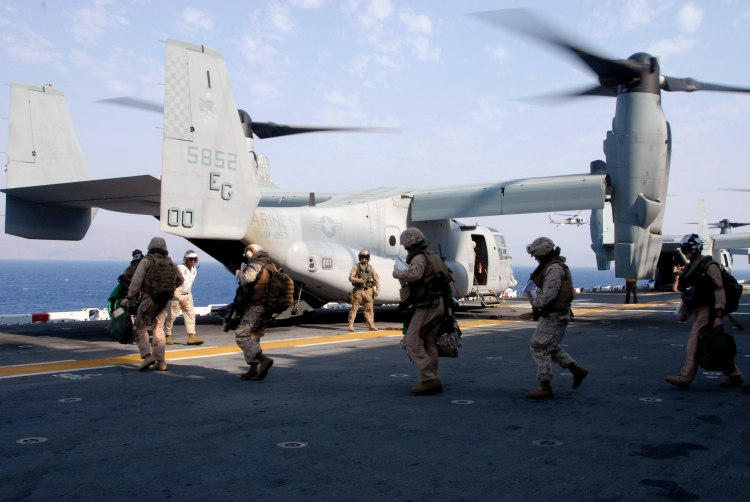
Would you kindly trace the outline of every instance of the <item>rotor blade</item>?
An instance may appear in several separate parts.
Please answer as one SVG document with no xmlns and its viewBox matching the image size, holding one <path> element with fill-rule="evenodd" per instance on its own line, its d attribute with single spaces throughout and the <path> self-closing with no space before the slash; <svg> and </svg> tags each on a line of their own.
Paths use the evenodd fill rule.
<svg viewBox="0 0 750 502">
<path fill-rule="evenodd" d="M 116 105 L 159 113 L 163 113 L 164 109 L 163 104 L 139 98 L 131 97 L 120 97 L 118 98 L 112 98 L 99 100 L 100 103 Z"/>
<path fill-rule="evenodd" d="M 632 82 L 640 78 L 641 70 L 637 64 L 628 60 L 616 60 L 598 55 L 573 43 L 541 20 L 539 16 L 526 9 L 505 9 L 475 13 L 474 16 L 486 22 L 504 29 L 509 29 L 538 40 L 548 43 L 573 55 L 589 67 L 599 78 L 600 83 L 605 86 L 619 85 Z"/>
<path fill-rule="evenodd" d="M 727 191 L 750 192 L 750 188 L 720 188 L 720 190 Z"/>
<path fill-rule="evenodd" d="M 355 132 L 378 133 L 397 133 L 401 130 L 397 128 L 356 127 L 334 127 L 312 126 L 298 126 L 278 124 L 273 122 L 252 122 L 252 129 L 255 135 L 262 139 L 298 134 L 314 132 Z"/>
<path fill-rule="evenodd" d="M 261 139 L 268 138 L 313 132 L 360 132 L 383 133 L 398 133 L 401 129 L 395 128 L 348 127 L 301 126 L 296 126 L 279 124 L 272 122 L 252 122 L 252 132 Z M 109 104 L 153 112 L 159 113 L 163 113 L 164 109 L 162 104 L 140 98 L 132 97 L 119 97 L 99 100 L 100 103 Z"/>
<path fill-rule="evenodd" d="M 747 88 L 700 82 L 691 78 L 677 78 L 664 75 L 663 78 L 662 89 L 669 92 L 683 92 L 706 91 L 737 92 L 750 92 L 750 88 Z"/>
<path fill-rule="evenodd" d="M 520 101 L 537 104 L 546 105 L 557 105 L 578 97 L 592 96 L 617 97 L 617 86 L 608 86 L 596 85 L 596 86 L 579 90 L 572 90 L 568 92 L 541 95 L 524 98 Z"/>
</svg>

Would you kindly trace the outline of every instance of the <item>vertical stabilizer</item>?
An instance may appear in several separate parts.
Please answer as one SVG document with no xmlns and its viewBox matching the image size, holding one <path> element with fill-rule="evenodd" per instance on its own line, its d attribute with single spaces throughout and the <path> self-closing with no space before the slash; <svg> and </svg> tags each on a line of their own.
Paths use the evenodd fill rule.
<svg viewBox="0 0 750 502">
<path fill-rule="evenodd" d="M 7 177 L 7 189 L 88 180 L 88 172 L 63 93 L 49 86 L 36 86 L 11 83 L 10 94 Z M 63 207 L 28 201 L 12 195 L 6 195 L 6 233 L 27 238 L 61 240 L 79 240 L 84 238 L 97 209 Z"/>
<path fill-rule="evenodd" d="M 239 239 L 245 236 L 260 198 L 255 172 L 255 166 L 243 134 L 238 112 L 222 55 L 208 48 L 168 39 L 164 107 L 164 128 L 160 218 L 161 230 L 188 238 Z"/>
</svg>

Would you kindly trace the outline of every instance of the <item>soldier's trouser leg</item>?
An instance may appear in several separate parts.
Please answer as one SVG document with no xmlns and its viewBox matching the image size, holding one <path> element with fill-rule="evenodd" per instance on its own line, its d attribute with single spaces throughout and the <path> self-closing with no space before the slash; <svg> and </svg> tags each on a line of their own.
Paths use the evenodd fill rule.
<svg viewBox="0 0 750 502">
<path fill-rule="evenodd" d="M 260 338 L 265 334 L 265 324 L 264 319 L 265 311 L 262 306 L 253 306 L 248 308 L 240 323 L 236 331 L 235 338 L 237 345 L 242 349 L 246 364 L 257 363 L 257 355 L 262 352 L 260 344 Z"/>
<path fill-rule="evenodd" d="M 186 306 L 182 310 L 184 322 L 185 327 L 188 334 L 196 334 L 195 314 L 193 298 L 192 293 L 181 297 L 184 300 L 186 300 Z"/>
<path fill-rule="evenodd" d="M 153 336 L 151 344 L 152 346 L 152 354 L 157 362 L 165 361 L 165 353 L 166 351 L 164 326 L 167 313 L 165 307 L 155 315 L 152 331 Z"/>
<path fill-rule="evenodd" d="M 136 313 L 135 328 L 135 342 L 139 350 L 139 354 L 142 359 L 152 353 L 152 348 L 147 329 L 152 325 L 154 318 L 153 308 L 154 306 L 150 299 L 144 299 L 139 305 Z"/>
<path fill-rule="evenodd" d="M 537 365 L 537 380 L 540 382 L 552 380 L 551 361 L 554 361 L 564 368 L 575 362 L 571 356 L 559 346 L 570 319 L 567 314 L 559 314 L 551 313 L 548 318 L 540 318 L 536 329 L 531 339 L 530 349 L 533 358 Z"/>
<path fill-rule="evenodd" d="M 420 377 L 420 383 L 439 378 L 438 361 L 439 357 L 436 342 L 440 324 L 444 311 L 442 298 L 437 308 L 417 308 L 410 322 L 405 338 L 405 346 L 407 354 L 414 363 L 419 371 Z"/>
<path fill-rule="evenodd" d="M 172 336 L 173 326 L 176 318 L 179 314 L 181 309 L 178 301 L 174 299 L 169 301 L 166 309 L 166 313 L 167 313 L 164 325 L 165 336 Z"/>
<path fill-rule="evenodd" d="M 352 305 L 349 312 L 348 319 L 348 323 L 349 327 L 353 327 L 356 318 L 357 312 L 359 308 L 359 304 L 355 301 Z"/>
<path fill-rule="evenodd" d="M 138 320 L 136 320 L 135 341 L 139 351 L 139 354 L 142 359 L 151 353 L 151 345 L 148 336 L 147 327 L 146 325 L 138 326 Z"/>
<path fill-rule="evenodd" d="M 353 328 L 357 313 L 360 306 L 364 300 L 362 295 L 363 291 L 361 290 L 355 290 L 352 294 L 352 303 L 348 318 L 348 324 L 350 328 Z"/>
<path fill-rule="evenodd" d="M 374 306 L 373 299 L 374 301 L 373 289 L 366 290 L 368 291 L 363 291 L 364 309 L 364 316 L 367 326 L 371 328 L 375 326 L 374 321 Z"/>
</svg>

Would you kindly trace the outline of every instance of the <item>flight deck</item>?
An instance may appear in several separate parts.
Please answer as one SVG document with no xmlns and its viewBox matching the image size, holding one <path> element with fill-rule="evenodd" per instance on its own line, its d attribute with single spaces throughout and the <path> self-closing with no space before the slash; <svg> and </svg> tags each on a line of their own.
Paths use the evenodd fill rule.
<svg viewBox="0 0 750 502">
<path fill-rule="evenodd" d="M 528 344 L 536 323 L 518 318 L 530 309 L 525 301 L 509 301 L 497 307 L 467 310 L 458 314 L 464 342 L 458 359 L 440 359 L 443 394 L 416 397 L 409 394 L 418 374 L 400 346 L 401 324 L 393 308 L 376 309 L 377 332 L 367 331 L 359 317 L 358 332 L 348 332 L 345 310 L 320 311 L 293 324 L 283 322 L 268 329 L 261 346 L 276 362 L 263 382 L 241 381 L 238 374 L 248 369 L 231 333 L 224 333 L 217 319 L 204 318 L 197 331 L 206 344 L 187 347 L 183 325 L 175 326 L 175 344 L 167 347 L 168 372 L 139 372 L 137 348 L 108 340 L 103 321 L 5 326 L 0 334 L 1 500 L 121 500 L 137 498 L 183 500 L 468 500 L 745 500 L 750 482 L 750 385 L 729 389 L 719 388 L 720 374 L 702 371 L 687 392 L 663 381 L 682 367 L 689 326 L 675 321 L 676 294 L 643 292 L 639 304 L 623 305 L 623 294 L 579 294 L 573 305 L 575 316 L 562 345 L 590 374 L 578 390 L 571 390 L 571 373 L 553 365 L 555 399 L 540 402 L 527 400 L 524 392 L 537 386 Z M 737 365 L 750 377 L 750 337 L 732 329 L 738 346 Z M 744 298 L 736 319 L 750 326 L 749 302 Z"/>
</svg>

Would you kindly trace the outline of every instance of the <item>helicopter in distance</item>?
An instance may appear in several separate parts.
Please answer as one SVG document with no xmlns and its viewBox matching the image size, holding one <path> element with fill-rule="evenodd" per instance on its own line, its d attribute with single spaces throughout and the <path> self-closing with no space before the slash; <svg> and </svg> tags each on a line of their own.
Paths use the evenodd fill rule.
<svg viewBox="0 0 750 502">
<path fill-rule="evenodd" d="M 572 225 L 579 226 L 587 224 L 588 220 L 583 217 L 579 216 L 580 212 L 573 215 L 562 213 L 555 213 L 556 216 L 563 216 L 566 218 L 555 220 L 550 214 L 549 217 L 550 223 L 560 226 L 561 225 Z"/>
</svg>

